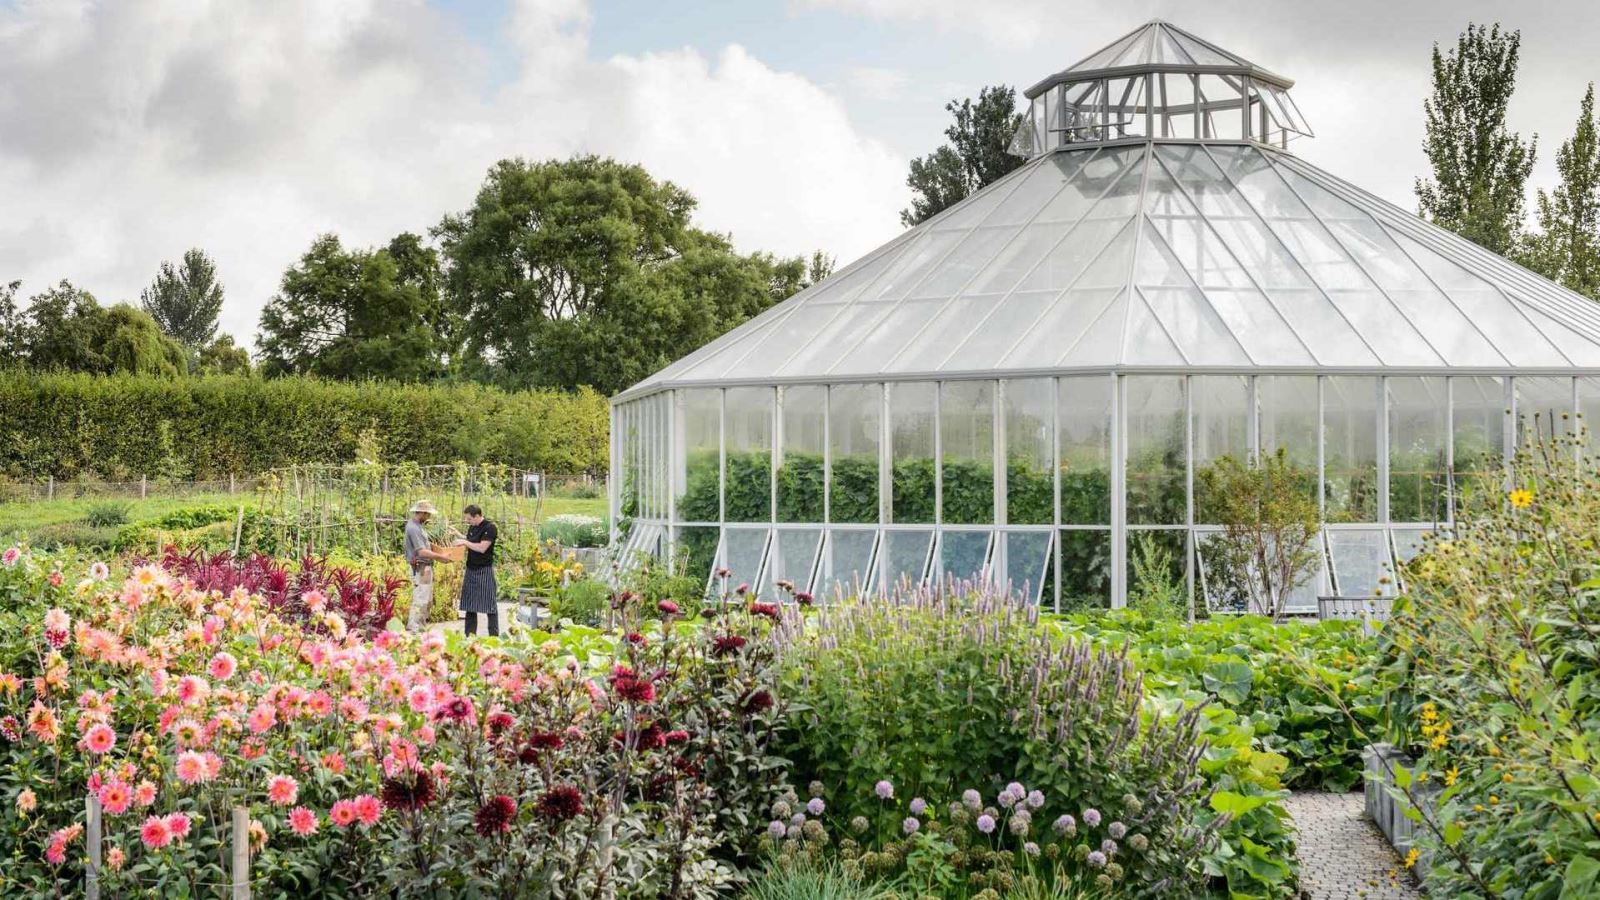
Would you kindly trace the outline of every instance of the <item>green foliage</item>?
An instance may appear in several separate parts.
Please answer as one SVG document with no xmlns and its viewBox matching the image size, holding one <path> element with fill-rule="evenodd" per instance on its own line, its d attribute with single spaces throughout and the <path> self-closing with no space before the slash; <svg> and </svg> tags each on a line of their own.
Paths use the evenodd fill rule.
<svg viewBox="0 0 1600 900">
<path fill-rule="evenodd" d="M 419 236 L 404 232 L 381 249 L 346 251 L 335 234 L 318 237 L 297 265 L 290 267 L 283 276 L 280 293 L 269 301 L 262 314 L 260 346 L 263 370 L 269 374 L 308 374 L 340 379 L 381 378 L 402 381 L 429 381 L 443 373 L 450 329 L 439 291 L 440 276 L 437 252 L 422 246 Z"/>
<path fill-rule="evenodd" d="M 673 183 L 656 180 L 643 167 L 592 156 L 532 163 L 521 159 L 499 161 L 490 171 L 471 208 L 445 218 L 433 231 L 449 264 L 447 285 L 452 311 L 464 321 L 465 372 L 515 386 L 594 387 L 607 394 L 621 390 L 795 292 L 829 269 L 826 258 L 778 260 L 766 254 L 738 255 L 727 238 L 691 227 L 694 198 Z"/>
<path fill-rule="evenodd" d="M 1143 615 L 1154 620 L 1183 618 L 1187 612 L 1187 590 L 1181 575 L 1182 568 L 1171 548 L 1161 541 L 1154 532 L 1130 532 L 1131 608 Z"/>
<path fill-rule="evenodd" d="M 899 896 L 886 886 L 865 881 L 858 875 L 850 876 L 836 863 L 816 861 L 802 854 L 773 859 L 751 879 L 741 896 L 743 900 L 886 900 Z"/>
<path fill-rule="evenodd" d="M 1042 792 L 1046 804 L 1033 812 L 1041 826 L 1059 814 L 1097 808 L 1108 820 L 1139 815 L 1156 853 L 1128 860 L 1131 885 L 1152 885 L 1156 871 L 1179 878 L 1198 857 L 1187 825 L 1199 797 L 1189 792 L 1184 760 L 1201 724 L 1195 712 L 1148 722 L 1141 715 L 1142 691 L 1123 655 L 1081 640 L 1060 641 L 1019 613 L 1004 598 L 982 593 L 952 602 L 913 597 L 838 604 L 784 652 L 785 681 L 799 701 L 780 749 L 794 762 L 796 783 L 814 779 L 827 786 L 831 815 L 844 822 L 858 815 L 881 819 L 885 804 L 873 794 L 878 780 L 890 780 L 898 798 L 926 797 L 935 809 L 969 788 L 989 796 L 1013 779 Z"/>
<path fill-rule="evenodd" d="M 262 379 L 234 377 L 175 379 L 127 376 L 109 377 L 0 371 L 0 472 L 15 477 L 75 477 L 83 473 L 119 479 L 170 470 L 172 478 L 201 478 L 255 473 L 296 463 L 349 461 L 364 431 L 379 436 L 383 457 L 429 464 L 489 460 L 559 474 L 604 471 L 608 463 L 606 399 L 585 389 L 572 394 L 549 391 L 506 392 L 476 385 L 411 386 L 383 383 L 343 384 L 305 378 Z"/>
<path fill-rule="evenodd" d="M 954 120 L 945 133 L 949 142 L 926 157 L 913 159 L 906 184 L 913 192 L 912 206 L 901 213 L 902 224 L 909 227 L 923 222 L 1004 176 L 1021 165 L 1025 160 L 1007 153 L 1007 149 L 1024 116 L 1017 112 L 1015 89 L 1009 86 L 983 86 L 977 99 L 952 100 L 945 107 Z"/>
<path fill-rule="evenodd" d="M 1409 804 L 1423 791 L 1434 791 L 1434 802 L 1417 810 L 1418 840 L 1432 860 L 1424 879 L 1431 896 L 1592 897 L 1600 804 L 1597 736 L 1600 730 L 1600 579 L 1595 578 L 1595 534 L 1600 531 L 1600 480 L 1591 457 L 1576 467 L 1574 439 L 1525 446 L 1512 462 L 1512 491 L 1505 502 L 1467 511 L 1457 520 L 1450 539 L 1431 539 L 1402 572 L 1407 589 L 1383 631 L 1383 659 L 1395 685 L 1386 698 L 1389 739 L 1417 759 L 1401 786 Z"/>
<path fill-rule="evenodd" d="M 1535 161 L 1537 142 L 1525 143 L 1506 127 L 1507 108 L 1514 89 L 1520 46 L 1520 31 L 1502 32 L 1498 23 L 1492 27 L 1470 24 L 1452 49 L 1442 52 L 1436 43 L 1432 55 L 1432 96 L 1424 103 L 1426 130 L 1424 149 L 1432 168 L 1432 179 L 1418 179 L 1415 186 L 1422 215 L 1433 223 L 1453 231 L 1498 254 L 1507 255 L 1514 249 L 1523 220 L 1524 187 Z"/>
<path fill-rule="evenodd" d="M 84 516 L 83 521 L 88 525 L 99 528 L 120 526 L 125 524 L 128 520 L 132 504 L 125 501 L 103 501 L 89 507 Z"/>
<path fill-rule="evenodd" d="M 101 374 L 120 373 L 172 376 L 187 373 L 187 353 L 180 344 L 163 334 L 155 321 L 147 313 L 125 304 L 102 308 L 93 296 L 64 280 L 55 287 L 31 298 L 25 318 L 14 314 L 13 299 L 7 298 L 10 337 L 16 356 L 33 369 Z"/>
<path fill-rule="evenodd" d="M 597 517 L 571 514 L 562 514 L 549 517 L 540 523 L 539 530 L 541 540 L 553 540 L 566 548 L 589 548 L 605 546 L 610 538 L 604 520 Z"/>
<path fill-rule="evenodd" d="M 123 550 L 142 548 L 149 550 L 159 550 L 161 544 L 169 542 L 188 544 L 192 542 L 178 540 L 180 534 L 218 523 L 235 523 L 239 512 L 238 506 L 208 504 L 181 508 L 156 517 L 125 525 L 118 531 L 115 543 L 116 549 Z M 232 530 L 230 526 L 227 536 L 231 547 Z"/>
<path fill-rule="evenodd" d="M 164 261 L 154 282 L 141 293 L 141 308 L 153 319 L 163 332 L 188 348 L 197 350 L 211 343 L 216 336 L 217 321 L 224 299 L 223 286 L 217 281 L 215 263 L 200 248 L 193 248 L 184 253 L 181 268 Z"/>
<path fill-rule="evenodd" d="M 1600 300 L 1600 132 L 1594 114 L 1594 86 L 1591 82 L 1584 96 L 1574 135 L 1559 148 L 1556 155 L 1556 167 L 1562 181 L 1548 194 L 1541 188 L 1537 194 L 1539 232 L 1530 236 L 1521 259 L 1530 268 L 1578 293 Z"/>
<path fill-rule="evenodd" d="M 209 375 L 249 375 L 253 369 L 248 351 L 242 347 L 236 346 L 231 335 L 223 334 L 201 348 L 197 354 L 195 370 L 196 374 Z"/>
<path fill-rule="evenodd" d="M 576 624 L 594 627 L 601 623 L 610 604 L 612 593 L 609 587 L 601 581 L 586 578 L 575 581 L 558 591 L 549 604 L 550 613 L 558 620 L 569 620 Z"/>
<path fill-rule="evenodd" d="M 1360 753 L 1380 720 L 1381 695 L 1389 680 L 1370 669 L 1377 641 L 1363 635 L 1359 623 L 1344 621 L 1289 621 L 1276 624 L 1261 616 L 1230 616 L 1191 623 L 1157 620 L 1130 611 L 1064 617 L 1062 626 L 1068 634 L 1085 635 L 1114 646 L 1131 641 L 1136 661 L 1150 689 L 1180 697 L 1191 691 L 1214 694 L 1222 705 L 1251 723 L 1259 740 L 1259 749 L 1284 755 L 1288 763 L 1280 774 L 1285 784 L 1296 789 L 1347 790 L 1361 781 Z"/>
<path fill-rule="evenodd" d="M 1242 462 L 1230 456 L 1222 456 L 1197 472 L 1197 491 L 1209 499 L 1206 521 L 1224 526 L 1222 532 L 1207 538 L 1208 559 L 1215 560 L 1215 573 L 1208 571 L 1210 591 L 1222 597 L 1226 608 L 1280 616 L 1294 587 L 1315 568 L 1319 550 L 1320 514 L 1317 502 L 1304 491 L 1307 473 L 1290 462 L 1283 448 L 1259 461 Z"/>
</svg>

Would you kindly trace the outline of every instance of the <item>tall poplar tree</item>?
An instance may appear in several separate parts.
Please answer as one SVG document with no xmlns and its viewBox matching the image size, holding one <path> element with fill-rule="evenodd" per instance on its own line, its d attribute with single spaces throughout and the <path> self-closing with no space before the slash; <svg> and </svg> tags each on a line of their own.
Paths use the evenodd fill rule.
<svg viewBox="0 0 1600 900">
<path fill-rule="evenodd" d="M 1432 167 L 1432 179 L 1418 179 L 1415 188 L 1422 215 L 1436 224 L 1456 232 L 1496 253 L 1507 254 L 1516 249 L 1523 222 L 1525 185 L 1536 156 L 1537 138 L 1527 143 L 1506 127 L 1507 108 L 1514 89 L 1520 42 L 1520 31 L 1502 32 L 1498 24 L 1491 27 L 1469 24 L 1453 49 L 1443 53 L 1435 43 L 1432 56 L 1433 95 L 1425 102 L 1426 128 L 1424 148 Z"/>
<path fill-rule="evenodd" d="M 181 265 L 176 267 L 170 262 L 163 262 L 155 281 L 141 293 L 141 308 L 157 322 L 163 332 L 193 350 L 197 350 L 211 342 L 215 336 L 224 296 L 223 287 L 217 279 L 215 264 L 202 250 L 195 248 L 184 253 Z"/>
<path fill-rule="evenodd" d="M 1585 93 L 1574 135 L 1557 150 L 1556 163 L 1561 183 L 1550 193 L 1540 190 L 1537 197 L 1539 232 L 1529 238 L 1524 261 L 1529 267 L 1579 293 L 1600 301 L 1600 131 L 1597 127 L 1594 110 L 1595 91 L 1592 82 Z"/>
</svg>

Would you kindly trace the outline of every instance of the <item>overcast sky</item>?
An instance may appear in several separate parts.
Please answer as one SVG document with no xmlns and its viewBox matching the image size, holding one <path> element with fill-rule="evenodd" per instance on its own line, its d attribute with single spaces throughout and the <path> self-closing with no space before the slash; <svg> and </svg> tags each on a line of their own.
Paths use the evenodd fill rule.
<svg viewBox="0 0 1600 900">
<path fill-rule="evenodd" d="M 1157 15 L 1298 82 L 1293 94 L 1318 135 L 1291 148 L 1312 162 L 1411 209 L 1411 183 L 1425 165 L 1419 149 L 1431 43 L 1452 41 L 1467 21 L 1499 21 L 1523 31 L 1522 65 L 1511 125 L 1541 138 L 1536 184 L 1550 185 L 1555 147 L 1570 133 L 1586 82 L 1600 78 L 1600 3 L 1589 0 L 1490 3 L 1479 0 L 1378 0 L 1173 3 L 1129 0 L 476 0 L 0 0 L 0 282 L 22 278 L 24 296 L 66 277 L 108 302 L 134 300 L 162 262 L 198 245 L 214 255 L 227 288 L 223 329 L 253 342 L 257 317 L 281 275 L 319 232 L 336 232 L 350 245 L 379 244 L 403 229 L 425 233 L 444 213 L 466 208 L 490 163 L 507 156 L 542 158 L 591 151 L 641 163 L 700 198 L 699 225 L 732 233 L 740 249 L 796 254 L 824 248 L 846 263 L 897 234 L 907 160 L 940 143 L 945 102 L 992 83 L 1031 84 Z"/>
</svg>

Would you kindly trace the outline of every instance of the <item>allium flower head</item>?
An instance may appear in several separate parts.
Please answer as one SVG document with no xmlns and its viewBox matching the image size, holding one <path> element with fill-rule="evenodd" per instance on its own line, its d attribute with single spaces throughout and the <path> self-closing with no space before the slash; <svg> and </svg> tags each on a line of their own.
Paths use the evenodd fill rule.
<svg viewBox="0 0 1600 900">
<path fill-rule="evenodd" d="M 1059 835 L 1070 835 L 1076 832 L 1076 821 L 1070 814 L 1063 814 L 1056 819 L 1052 826 L 1054 831 Z"/>
<path fill-rule="evenodd" d="M 1030 841 L 1024 844 L 1023 849 L 1024 853 L 1031 857 L 1038 857 L 1040 854 L 1040 848 L 1037 843 Z"/>
<path fill-rule="evenodd" d="M 903 820 L 902 827 L 905 834 L 909 836 L 916 833 L 920 828 L 920 821 L 915 817 L 908 817 Z"/>
<path fill-rule="evenodd" d="M 1096 868 L 1100 868 L 1104 867 L 1107 861 L 1106 855 L 1100 851 L 1096 850 L 1089 853 L 1086 860 L 1089 866 Z"/>
<path fill-rule="evenodd" d="M 1041 808 L 1045 802 L 1044 794 L 1038 790 L 1034 790 L 1027 795 L 1026 802 L 1029 807 L 1035 809 Z"/>
<path fill-rule="evenodd" d="M 1101 815 L 1097 809 L 1090 808 L 1083 811 L 1082 816 L 1083 821 L 1087 826 L 1092 828 L 1098 826 L 1102 819 Z"/>
<path fill-rule="evenodd" d="M 1108 833 L 1112 839 L 1121 840 L 1126 834 L 1127 830 L 1125 824 L 1119 821 L 1113 821 L 1108 827 Z"/>
<path fill-rule="evenodd" d="M 988 834 L 993 833 L 997 824 L 995 818 L 987 814 L 979 816 L 976 822 L 976 826 L 981 833 Z"/>
<path fill-rule="evenodd" d="M 922 797 L 917 797 L 912 799 L 909 805 L 909 810 L 913 816 L 921 816 L 927 808 L 927 803 Z"/>
<path fill-rule="evenodd" d="M 809 814 L 813 816 L 821 816 L 825 810 L 825 804 L 822 798 L 818 797 L 814 797 L 807 803 L 806 808 Z"/>
<path fill-rule="evenodd" d="M 1109 838 L 1102 840 L 1100 848 L 1108 857 L 1113 856 L 1117 853 L 1119 848 L 1117 842 Z"/>
<path fill-rule="evenodd" d="M 769 834 L 775 839 L 781 839 L 785 836 L 787 828 L 784 822 L 776 819 L 769 824 L 768 829 Z"/>
<path fill-rule="evenodd" d="M 850 824 L 851 830 L 861 834 L 866 831 L 870 825 L 868 819 L 864 816 L 858 815 L 851 820 Z"/>
<path fill-rule="evenodd" d="M 887 780 L 879 780 L 874 787 L 874 792 L 878 798 L 886 800 L 892 798 L 894 790 L 892 783 Z"/>
<path fill-rule="evenodd" d="M 980 809 L 982 805 L 982 799 L 981 795 L 977 790 L 969 789 L 963 792 L 962 799 L 962 803 L 968 808 L 974 810 Z"/>
</svg>

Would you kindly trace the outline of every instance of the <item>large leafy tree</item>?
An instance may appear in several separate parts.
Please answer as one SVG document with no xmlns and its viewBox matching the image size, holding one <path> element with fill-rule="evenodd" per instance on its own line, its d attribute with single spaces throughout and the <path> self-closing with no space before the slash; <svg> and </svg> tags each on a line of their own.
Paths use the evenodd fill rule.
<svg viewBox="0 0 1600 900">
<path fill-rule="evenodd" d="M 153 319 L 143 311 L 126 304 L 103 308 L 91 294 L 65 281 L 32 298 L 16 339 L 21 355 L 32 368 L 107 374 L 120 372 L 177 376 L 188 372 L 187 353 L 182 346 L 164 333 Z"/>
<path fill-rule="evenodd" d="M 212 341 L 216 335 L 218 317 L 224 300 L 223 286 L 217 279 L 215 264 L 201 249 L 193 248 L 186 252 L 179 267 L 164 261 L 154 282 L 141 293 L 141 308 L 154 319 L 164 332 L 192 350 L 197 350 Z"/>
<path fill-rule="evenodd" d="M 1024 160 L 1006 151 L 1023 118 L 1017 110 L 1015 90 L 1009 86 L 982 87 L 976 102 L 969 98 L 946 105 L 954 120 L 945 132 L 948 142 L 925 157 L 912 159 L 907 183 L 913 192 L 912 206 L 901 213 L 902 224 L 911 226 L 926 220 L 1017 168 Z"/>
<path fill-rule="evenodd" d="M 618 391 L 779 301 L 831 267 L 831 259 L 777 259 L 767 254 L 739 255 L 726 237 L 692 227 L 693 197 L 672 183 L 657 180 L 641 167 L 592 156 L 556 161 L 504 160 L 492 168 L 471 209 L 446 217 L 436 229 L 446 261 L 446 285 L 452 308 L 459 314 L 465 372 L 511 386 L 593 387 L 607 393 Z"/>
<path fill-rule="evenodd" d="M 266 306 L 261 316 L 259 346 L 263 371 L 269 374 L 305 373 L 340 379 L 382 378 L 406 381 L 429 380 L 442 374 L 447 362 L 448 328 L 440 296 L 437 254 L 415 234 L 405 233 L 394 238 L 385 248 L 347 251 L 335 234 L 318 237 L 300 261 L 285 271 L 278 294 Z"/>
<path fill-rule="evenodd" d="M 1415 188 L 1422 214 L 1437 225 L 1450 229 L 1496 253 L 1507 254 L 1516 247 L 1523 220 L 1525 185 L 1535 160 L 1537 140 L 1526 142 L 1506 127 L 1507 108 L 1514 90 L 1521 32 L 1502 32 L 1498 24 L 1491 27 L 1470 24 L 1452 49 L 1442 52 L 1436 43 L 1432 55 L 1432 96 L 1424 102 L 1426 135 L 1423 146 L 1432 168 L 1432 179 L 1418 179 Z"/>
<path fill-rule="evenodd" d="M 1574 135 L 1558 149 L 1555 160 L 1561 183 L 1551 192 L 1539 191 L 1537 198 L 1539 231 L 1530 237 L 1524 261 L 1535 270 L 1575 291 L 1600 301 L 1600 134 L 1594 114 L 1594 86 L 1591 82 L 1584 96 Z"/>
</svg>

